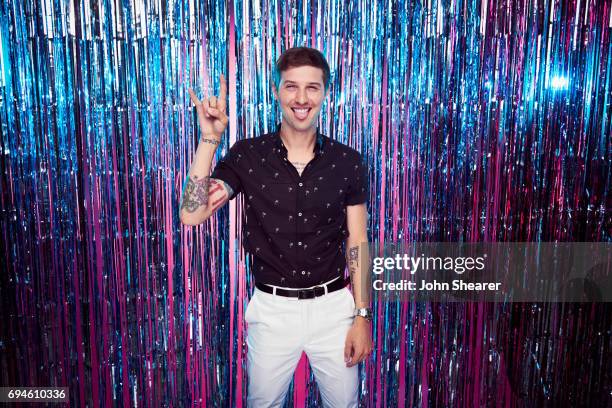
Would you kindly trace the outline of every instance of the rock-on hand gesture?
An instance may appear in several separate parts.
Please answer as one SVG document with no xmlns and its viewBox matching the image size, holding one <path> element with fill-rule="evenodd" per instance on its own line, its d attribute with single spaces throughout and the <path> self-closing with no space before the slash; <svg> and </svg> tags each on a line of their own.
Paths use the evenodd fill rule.
<svg viewBox="0 0 612 408">
<path fill-rule="evenodd" d="M 228 124 L 228 118 L 226 114 L 226 99 L 227 89 L 224 75 L 220 73 L 220 88 L 219 97 L 211 96 L 200 101 L 193 90 L 189 88 L 190 97 L 197 110 L 198 121 L 202 138 L 212 139 L 219 141 Z"/>
</svg>

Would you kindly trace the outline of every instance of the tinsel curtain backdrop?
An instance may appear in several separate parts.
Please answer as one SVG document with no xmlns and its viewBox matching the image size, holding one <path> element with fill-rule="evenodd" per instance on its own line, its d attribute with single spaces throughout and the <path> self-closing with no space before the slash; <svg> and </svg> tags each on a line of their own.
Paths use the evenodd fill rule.
<svg viewBox="0 0 612 408">
<path fill-rule="evenodd" d="M 254 285 L 241 244 L 240 200 L 233 201 L 202 227 L 181 226 L 178 216 L 180 194 L 197 142 L 197 121 L 186 90 L 191 86 L 202 95 L 217 91 L 220 72 L 228 78 L 230 123 L 216 160 L 237 140 L 267 132 L 281 119 L 270 87 L 272 63 L 287 47 L 305 45 L 321 49 L 332 68 L 331 94 L 321 114 L 321 129 L 328 135 L 361 151 L 370 167 L 370 239 L 387 242 L 498 241 L 611 241 L 611 137 L 612 17 L 610 1 L 576 0 L 301 1 L 55 0 L 0 0 L 0 81 L 1 253 L 0 386 L 70 386 L 70 406 L 245 406 L 247 385 L 244 310 Z M 360 369 L 362 406 L 602 406 L 610 403 L 612 318 L 610 304 L 392 303 L 376 303 L 373 336 L 376 351 Z M 320 406 L 320 396 L 306 360 L 302 358 L 290 389 L 286 406 Z"/>
</svg>

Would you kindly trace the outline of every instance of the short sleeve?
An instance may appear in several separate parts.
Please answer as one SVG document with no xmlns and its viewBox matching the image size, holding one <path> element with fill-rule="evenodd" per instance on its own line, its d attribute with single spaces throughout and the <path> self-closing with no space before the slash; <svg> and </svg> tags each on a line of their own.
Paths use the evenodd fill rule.
<svg viewBox="0 0 612 408">
<path fill-rule="evenodd" d="M 218 161 L 210 177 L 221 180 L 228 184 L 233 191 L 229 198 L 230 200 L 236 197 L 239 192 L 241 192 L 240 172 L 240 162 L 244 159 L 241 150 L 241 145 L 240 141 L 234 142 L 234 144 L 222 159 Z"/>
<path fill-rule="evenodd" d="M 369 175 L 368 167 L 364 162 L 360 154 L 359 154 L 355 163 L 350 168 L 352 176 L 350 179 L 349 187 L 347 191 L 346 200 L 346 205 L 355 205 L 365 203 L 367 202 L 369 195 L 369 189 L 368 185 Z"/>
</svg>

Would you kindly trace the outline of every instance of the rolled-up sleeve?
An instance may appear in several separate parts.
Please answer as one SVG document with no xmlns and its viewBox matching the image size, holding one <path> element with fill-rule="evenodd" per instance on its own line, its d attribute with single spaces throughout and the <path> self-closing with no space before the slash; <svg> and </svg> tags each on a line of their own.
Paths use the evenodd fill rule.
<svg viewBox="0 0 612 408">
<path fill-rule="evenodd" d="M 229 198 L 230 200 L 236 197 L 241 192 L 242 188 L 240 176 L 241 172 L 240 167 L 241 160 L 243 159 L 241 149 L 242 145 L 241 141 L 234 142 L 234 144 L 222 159 L 218 161 L 210 177 L 221 180 L 228 184 L 233 191 Z"/>
<path fill-rule="evenodd" d="M 356 157 L 353 167 L 354 172 L 347 192 L 345 204 L 348 205 L 355 205 L 365 203 L 368 201 L 369 195 L 369 173 L 368 168 L 360 154 Z"/>
</svg>

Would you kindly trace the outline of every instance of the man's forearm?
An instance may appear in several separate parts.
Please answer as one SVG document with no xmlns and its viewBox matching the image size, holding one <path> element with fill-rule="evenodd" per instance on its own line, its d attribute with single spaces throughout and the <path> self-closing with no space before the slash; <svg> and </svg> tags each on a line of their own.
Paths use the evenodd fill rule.
<svg viewBox="0 0 612 408">
<path fill-rule="evenodd" d="M 367 237 L 353 238 L 350 235 L 347 241 L 347 259 L 356 307 L 361 308 L 369 307 L 370 303 L 368 283 L 369 271 L 369 254 Z"/>
<path fill-rule="evenodd" d="M 180 209 L 181 218 L 198 217 L 203 215 L 208 205 L 210 174 L 211 165 L 217 146 L 216 144 L 206 142 L 203 137 L 198 146 L 194 158 L 189 169 L 187 177 L 183 186 Z"/>
</svg>

